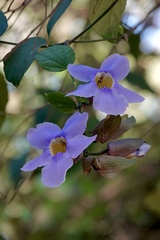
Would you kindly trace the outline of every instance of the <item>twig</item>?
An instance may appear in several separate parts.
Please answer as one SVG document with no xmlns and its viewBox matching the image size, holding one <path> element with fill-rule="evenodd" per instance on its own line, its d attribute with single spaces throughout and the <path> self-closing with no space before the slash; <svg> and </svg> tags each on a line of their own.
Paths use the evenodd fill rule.
<svg viewBox="0 0 160 240">
<path fill-rule="evenodd" d="M 12 45 L 15 45 L 16 47 L 17 43 L 11 42 L 0 40 L 0 43 Z"/>
<path fill-rule="evenodd" d="M 44 0 L 45 12 L 45 19 L 47 16 L 47 0 Z"/>
<path fill-rule="evenodd" d="M 43 106 L 39 108 L 34 110 L 30 113 L 28 114 L 27 112 L 28 116 L 27 116 L 22 120 L 20 124 L 18 124 L 18 125 L 13 131 L 9 137 L 7 141 L 4 146 L 3 151 L 2 149 L 0 157 L 1 161 L 0 164 L 0 168 L 3 166 L 4 162 L 2 159 L 3 159 L 4 153 L 5 153 L 7 148 L 8 148 L 8 145 L 10 141 L 13 137 L 15 134 L 15 132 L 16 134 L 22 125 L 23 127 L 24 123 L 25 123 L 30 120 L 30 119 L 36 112 L 45 107 L 46 106 Z"/>
<path fill-rule="evenodd" d="M 118 1 L 119 0 L 115 0 L 110 6 L 110 7 L 103 12 L 97 19 L 86 28 L 79 34 L 75 37 L 72 39 L 67 41 L 68 44 L 70 44 L 74 43 L 75 39 L 76 40 L 85 33 L 91 28 L 98 22 L 100 21 L 98 20 L 100 20 L 111 10 Z"/>
<path fill-rule="evenodd" d="M 11 29 L 18 19 L 25 8 L 27 6 L 24 6 L 20 11 L 17 16 L 13 23 L 9 26 L 8 30 Z M 11 17 L 13 14 L 13 12 L 12 12 L 9 18 L 8 17 L 8 21 L 10 17 L 11 19 Z"/>
<path fill-rule="evenodd" d="M 14 1 L 15 0 L 12 0 L 8 7 L 7 12 L 11 10 L 10 9 Z"/>
<path fill-rule="evenodd" d="M 1 8 L 2 11 L 3 9 L 3 7 L 4 9 L 7 4 L 8 0 L 6 0 L 6 3 L 5 1 Z"/>
<path fill-rule="evenodd" d="M 21 5 L 14 9 L 11 9 L 12 3 L 13 5 L 14 0 L 12 0 L 12 1 L 9 6 L 6 12 L 5 13 L 9 12 L 13 12 L 13 13 L 20 9 L 21 8 L 22 8 L 28 5 L 32 0 L 24 0 Z"/>
<path fill-rule="evenodd" d="M 37 26 L 33 29 L 32 30 L 28 35 L 26 38 L 26 39 L 29 38 L 29 37 L 33 32 L 44 24 L 46 20 L 50 18 L 55 12 L 57 9 L 58 7 L 59 9 L 59 7 L 63 1 L 64 0 L 60 0 L 53 10 L 40 22 Z"/>
<path fill-rule="evenodd" d="M 157 5 L 151 9 L 148 13 L 144 19 L 139 22 L 132 28 L 126 32 L 127 36 L 129 36 L 142 24 L 146 21 L 147 21 L 147 19 L 151 13 L 152 13 L 160 7 L 159 5 Z"/>
<path fill-rule="evenodd" d="M 102 39 L 88 40 L 77 40 L 73 42 L 75 43 L 90 43 L 99 42 L 111 40 L 118 40 L 124 38 L 124 36 L 119 36 L 121 37 L 112 38 Z"/>
</svg>

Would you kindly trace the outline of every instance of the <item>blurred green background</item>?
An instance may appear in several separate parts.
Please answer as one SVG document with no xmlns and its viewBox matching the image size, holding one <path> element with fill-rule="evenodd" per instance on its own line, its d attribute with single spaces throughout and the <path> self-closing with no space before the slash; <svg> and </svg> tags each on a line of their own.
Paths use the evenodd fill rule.
<svg viewBox="0 0 160 240">
<path fill-rule="evenodd" d="M 68 171 L 65 183 L 56 189 L 50 189 L 43 186 L 40 179 L 40 170 L 25 174 L 20 171 L 20 167 L 27 161 L 38 155 L 38 152 L 30 147 L 25 138 L 28 129 L 44 121 L 52 121 L 62 127 L 69 115 L 65 115 L 46 102 L 45 93 L 49 91 L 57 90 L 65 93 L 72 89 L 72 81 L 66 70 L 60 73 L 50 73 L 43 70 L 35 63 L 27 71 L 19 87 L 15 88 L 12 84 L 7 83 L 8 97 L 5 120 L 0 130 L 0 240 L 45 240 L 60 239 L 69 240 L 76 239 L 139 240 L 160 240 L 160 106 L 160 86 L 159 82 L 160 70 L 160 26 L 159 22 L 160 16 L 160 9 L 158 8 L 149 16 L 146 21 L 135 30 L 129 37 L 128 42 L 122 40 L 112 43 L 107 41 L 87 43 L 75 43 L 71 45 L 76 53 L 76 63 L 85 64 L 97 68 L 110 53 L 118 52 L 128 57 L 131 67 L 131 71 L 126 80 L 121 83 L 145 97 L 145 102 L 138 104 L 132 104 L 126 113 L 136 118 L 137 124 L 124 137 L 141 137 L 152 146 L 146 156 L 138 160 L 134 166 L 124 170 L 111 179 L 104 178 L 93 169 L 89 175 L 84 175 L 80 161 Z M 37 0 L 30 1 L 24 9 L 20 8 L 10 17 L 9 22 L 11 27 L 4 35 L 2 40 L 13 42 L 18 42 L 24 39 L 31 31 L 44 17 L 44 6 L 48 3 L 48 10 L 58 2 Z M 87 19 L 90 1 L 86 0 L 75 0 L 55 26 L 50 37 L 50 44 L 59 43 L 72 38 L 82 31 L 88 23 Z M 128 0 L 126 9 L 121 21 L 126 25 L 126 32 L 147 16 L 151 9 L 158 5 L 158 1 Z M 92 111 L 88 126 L 89 130 L 105 115 Z M 9 44 L 0 44 L 1 59 L 10 51 L 13 46 Z M 93 29 L 78 40 L 100 39 Z M 1 0 L 0 9 L 5 12 L 12 1 L 5 1 Z M 15 9 L 22 5 L 23 1 L 18 0 L 13 2 L 12 8 Z M 47 37 L 45 25 L 41 29 L 39 36 Z M 0 79 L 4 82 L 3 64 L 0 63 L 1 74 Z M 1 86 L 0 93 L 1 102 L 5 93 Z M 10 16 L 11 12 L 7 12 L 6 16 Z M 30 36 L 35 36 L 36 32 Z"/>
</svg>

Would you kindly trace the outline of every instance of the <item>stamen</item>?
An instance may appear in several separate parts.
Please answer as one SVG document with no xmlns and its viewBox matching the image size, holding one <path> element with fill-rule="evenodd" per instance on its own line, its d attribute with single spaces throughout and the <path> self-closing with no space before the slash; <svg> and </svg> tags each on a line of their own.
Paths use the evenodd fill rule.
<svg viewBox="0 0 160 240">
<path fill-rule="evenodd" d="M 56 139 L 52 140 L 49 147 L 52 155 L 54 156 L 55 155 L 60 152 L 66 152 L 66 141 L 64 137 L 57 137 Z"/>
<path fill-rule="evenodd" d="M 111 89 L 113 87 L 114 81 L 110 74 L 107 74 L 103 72 L 101 73 L 97 73 L 96 78 L 95 76 L 95 81 L 97 85 L 97 87 L 101 89 L 102 88 L 106 88 L 104 87 L 109 88 Z"/>
</svg>

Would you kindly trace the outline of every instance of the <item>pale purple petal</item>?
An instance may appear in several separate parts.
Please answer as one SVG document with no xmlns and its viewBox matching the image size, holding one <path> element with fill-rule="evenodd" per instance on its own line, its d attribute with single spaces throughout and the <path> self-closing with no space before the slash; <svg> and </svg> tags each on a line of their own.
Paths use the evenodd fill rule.
<svg viewBox="0 0 160 240">
<path fill-rule="evenodd" d="M 86 98 L 94 96 L 94 95 L 96 91 L 97 87 L 95 83 L 95 82 L 92 81 L 92 82 L 84 84 L 79 85 L 77 89 L 74 91 L 67 94 L 66 96 L 70 96 L 72 95 L 77 96 L 86 97 Z"/>
<path fill-rule="evenodd" d="M 148 151 L 150 149 L 151 145 L 145 143 L 144 142 L 140 148 L 139 147 L 138 156 L 140 157 L 144 156 Z"/>
<path fill-rule="evenodd" d="M 93 105 L 95 109 L 106 113 L 107 114 L 116 115 L 124 113 L 128 105 L 127 101 L 126 100 L 123 96 L 124 95 L 118 95 L 114 93 L 115 92 L 110 89 L 101 89 L 100 91 L 99 89 L 99 94 L 95 95 L 93 99 Z"/>
<path fill-rule="evenodd" d="M 60 154 L 55 155 L 50 164 L 46 166 L 42 169 L 42 181 L 45 186 L 53 188 L 54 187 L 58 187 L 64 182 L 67 170 L 72 167 L 73 163 L 73 159 L 65 154 L 58 153 Z"/>
<path fill-rule="evenodd" d="M 129 103 L 133 103 L 140 102 L 144 101 L 144 98 L 138 94 L 124 87 L 119 84 L 116 84 L 115 87 L 116 91 L 117 91 L 122 94 L 123 94 L 126 99 Z"/>
<path fill-rule="evenodd" d="M 75 78 L 79 80 L 84 82 L 88 82 L 92 80 L 95 76 L 99 70 L 100 69 L 93 68 L 88 66 L 82 65 L 69 64 L 67 70 L 68 68 L 68 72 Z"/>
<path fill-rule="evenodd" d="M 130 156 L 135 157 L 142 157 L 147 153 L 151 146 L 149 144 L 143 143 L 141 147 L 137 150 L 131 154 L 130 155 Z"/>
<path fill-rule="evenodd" d="M 69 139 L 81 134 L 83 134 L 85 131 L 88 118 L 88 113 L 85 112 L 81 114 L 82 113 L 77 112 L 73 114 L 66 122 L 64 128 L 63 126 L 62 133 L 63 133 L 65 138 L 69 138 Z"/>
<path fill-rule="evenodd" d="M 34 170 L 39 167 L 45 166 L 46 165 L 51 161 L 52 157 L 49 151 L 49 150 L 45 151 L 44 150 L 43 154 L 42 154 L 36 158 L 26 163 L 21 169 L 21 170 L 26 171 L 30 171 Z"/>
<path fill-rule="evenodd" d="M 30 144 L 35 148 L 40 149 L 44 149 L 48 146 L 50 142 L 61 130 L 58 125 L 49 122 L 45 122 L 43 123 L 39 124 L 38 123 L 37 128 L 33 128 L 29 129 L 28 133 L 27 134 L 27 139 Z"/>
<path fill-rule="evenodd" d="M 83 135 L 80 135 L 76 137 L 67 141 L 67 152 L 72 158 L 76 158 L 81 153 L 96 139 L 96 135 L 92 137 L 88 137 Z"/>
<path fill-rule="evenodd" d="M 102 62 L 101 67 L 100 66 L 101 71 L 105 71 L 106 73 L 110 73 L 114 80 L 118 82 L 119 81 L 124 79 L 128 74 L 130 70 L 129 62 L 127 58 L 118 54 L 115 54 L 111 55 Z"/>
</svg>

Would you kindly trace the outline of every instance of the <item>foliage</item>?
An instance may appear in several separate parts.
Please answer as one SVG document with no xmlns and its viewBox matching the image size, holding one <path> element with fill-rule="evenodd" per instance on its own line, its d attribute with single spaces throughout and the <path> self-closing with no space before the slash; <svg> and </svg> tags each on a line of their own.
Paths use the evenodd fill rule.
<svg viewBox="0 0 160 240">
<path fill-rule="evenodd" d="M 60 110 L 64 113 L 72 113 L 74 112 L 76 108 L 76 104 L 75 103 L 71 97 L 66 97 L 63 93 L 59 92 L 51 92 L 46 95 L 46 97 L 49 103 L 53 104 L 56 108 Z"/>
<path fill-rule="evenodd" d="M 51 47 L 50 47 L 45 50 L 44 50 L 37 54 L 35 58 L 36 60 L 42 68 L 48 71 L 55 72 L 59 72 L 64 70 L 67 68 L 68 64 L 73 63 L 75 59 L 75 55 L 73 50 L 69 46 L 61 45 L 55 45 Z"/>
<path fill-rule="evenodd" d="M 8 95 L 7 86 L 4 78 L 2 74 L 0 74 L 0 90 L 1 88 L 0 103 L 1 103 L 0 106 L 0 114 L 1 112 L 0 117 L 0 128 L 3 123 L 5 118 L 5 108 L 8 101 Z"/>
<path fill-rule="evenodd" d="M 3 61 L 4 61 L 4 69 L 5 75 L 7 80 L 11 82 L 13 85 L 18 86 L 23 76 L 30 66 L 34 60 L 35 57 L 38 51 L 38 48 L 45 45 L 46 43 L 45 39 L 41 38 L 29 38 L 29 39 L 22 41 L 19 45 L 12 49 L 12 51 L 6 55 Z"/>
<path fill-rule="evenodd" d="M 112 5 L 110 4 L 116 3 L 102 19 L 93 27 L 96 32 L 101 36 L 104 38 L 109 39 L 116 38 L 118 34 L 120 20 L 125 8 L 126 2 L 126 0 L 115 1 L 111 0 L 107 1 L 103 0 L 99 1 L 93 0 L 95 1 L 90 1 L 90 5 L 89 18 L 90 22 L 92 22 L 96 20 L 103 12 L 104 10 L 109 8 Z"/>
</svg>

